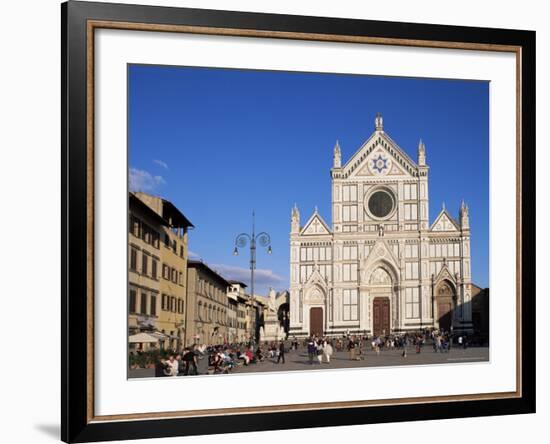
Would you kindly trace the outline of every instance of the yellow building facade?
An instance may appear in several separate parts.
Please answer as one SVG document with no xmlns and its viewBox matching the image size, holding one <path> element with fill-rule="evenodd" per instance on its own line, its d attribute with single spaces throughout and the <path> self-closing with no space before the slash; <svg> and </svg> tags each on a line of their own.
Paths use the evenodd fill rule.
<svg viewBox="0 0 550 444">
<path fill-rule="evenodd" d="M 130 194 L 129 249 L 129 335 L 145 330 L 159 339 L 159 347 L 167 349 L 180 350 L 185 341 L 185 331 L 187 283 L 188 231 L 193 225 L 171 202 L 156 196 L 139 192 Z"/>
<path fill-rule="evenodd" d="M 187 305 L 188 309 L 186 315 L 187 332 L 185 342 L 187 346 L 194 344 L 219 345 L 230 342 L 228 314 L 230 310 L 227 293 L 229 282 L 201 261 L 189 260 L 188 264 L 187 285 L 188 289 L 187 298 Z"/>
</svg>

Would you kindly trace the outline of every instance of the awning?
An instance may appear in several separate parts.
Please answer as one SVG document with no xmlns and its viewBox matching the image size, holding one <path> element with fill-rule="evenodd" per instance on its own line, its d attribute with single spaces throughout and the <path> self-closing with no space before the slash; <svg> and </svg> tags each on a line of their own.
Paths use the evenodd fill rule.
<svg viewBox="0 0 550 444">
<path fill-rule="evenodd" d="M 133 335 L 132 334 L 129 338 L 129 343 L 155 343 L 159 341 L 159 339 L 155 337 L 151 334 L 145 333 L 142 333 L 144 332 Z"/>
<path fill-rule="evenodd" d="M 169 339 L 175 339 L 175 340 L 179 339 L 178 336 L 171 335 L 165 334 L 161 332 L 157 331 L 153 332 L 149 332 L 148 334 L 156 338 L 161 341 L 163 341 Z"/>
</svg>

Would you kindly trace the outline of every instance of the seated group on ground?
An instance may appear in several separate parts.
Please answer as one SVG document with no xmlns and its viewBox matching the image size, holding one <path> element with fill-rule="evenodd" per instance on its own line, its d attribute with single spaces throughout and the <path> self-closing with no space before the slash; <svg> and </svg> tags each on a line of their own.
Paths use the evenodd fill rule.
<svg viewBox="0 0 550 444">
<path fill-rule="evenodd" d="M 235 367 L 252 365 L 263 361 L 268 357 L 272 358 L 277 357 L 280 352 L 281 346 L 280 342 L 270 344 L 266 343 L 257 347 L 254 352 L 254 345 L 250 343 L 243 343 L 216 345 L 194 345 L 186 348 L 180 353 L 175 352 L 169 355 L 167 359 L 159 358 L 155 367 L 155 376 L 159 377 L 168 376 L 180 376 L 195 375 L 199 374 L 198 367 L 198 360 L 207 359 L 207 374 L 223 374 L 231 372 Z"/>
</svg>

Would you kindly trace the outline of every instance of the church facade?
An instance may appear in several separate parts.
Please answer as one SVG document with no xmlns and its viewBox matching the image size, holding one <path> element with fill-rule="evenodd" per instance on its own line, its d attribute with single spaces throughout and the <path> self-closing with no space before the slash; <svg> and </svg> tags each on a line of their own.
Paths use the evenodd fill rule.
<svg viewBox="0 0 550 444">
<path fill-rule="evenodd" d="M 317 210 L 302 225 L 298 208 L 294 206 L 291 215 L 290 254 L 290 336 L 359 334 L 380 335 L 396 334 L 432 328 L 455 332 L 472 332 L 470 231 L 468 206 L 462 201 L 457 220 L 443 207 L 433 222 L 429 220 L 429 187 L 425 145 L 419 141 L 416 163 L 384 131 L 382 116 L 376 115 L 374 132 L 346 163 L 342 164 L 340 145 L 336 142 L 331 172 L 332 206 L 332 225 L 327 224 Z"/>
</svg>

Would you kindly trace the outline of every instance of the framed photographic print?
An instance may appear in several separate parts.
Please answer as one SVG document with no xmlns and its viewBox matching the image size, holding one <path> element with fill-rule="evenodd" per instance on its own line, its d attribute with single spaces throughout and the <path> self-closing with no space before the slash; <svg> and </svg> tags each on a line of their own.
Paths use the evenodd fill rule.
<svg viewBox="0 0 550 444">
<path fill-rule="evenodd" d="M 68 1 L 62 5 L 62 188 L 63 192 L 62 337 L 62 440 L 79 442 L 525 413 L 535 412 L 535 32 L 525 31 Z"/>
</svg>

